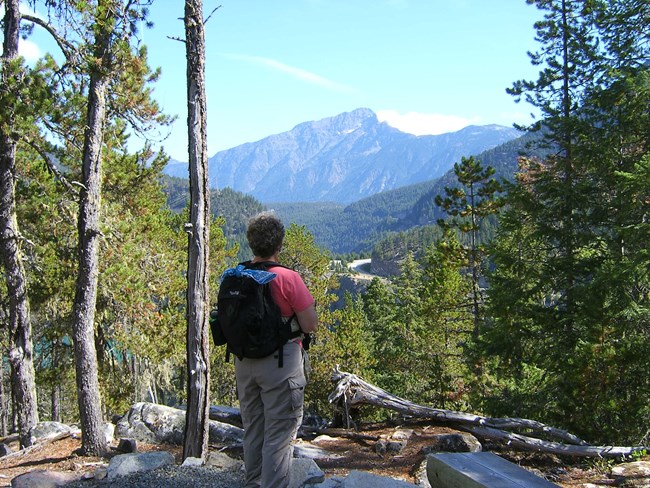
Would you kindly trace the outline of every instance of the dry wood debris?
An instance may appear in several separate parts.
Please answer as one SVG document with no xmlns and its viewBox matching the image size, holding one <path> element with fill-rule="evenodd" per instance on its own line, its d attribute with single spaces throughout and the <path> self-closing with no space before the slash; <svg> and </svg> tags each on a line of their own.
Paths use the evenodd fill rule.
<svg viewBox="0 0 650 488">
<path fill-rule="evenodd" d="M 356 375 L 338 370 L 338 365 L 332 374 L 331 379 L 336 385 L 329 397 L 330 402 L 339 405 L 348 421 L 348 426 L 353 425 L 349 413 L 351 407 L 364 404 L 393 410 L 406 416 L 427 419 L 448 424 L 460 430 L 469 432 L 482 439 L 505 441 L 513 447 L 536 451 L 575 456 L 619 458 L 628 457 L 636 453 L 650 452 L 650 447 L 644 446 L 625 447 L 621 446 L 595 446 L 566 431 L 533 420 L 518 418 L 492 418 L 473 414 L 418 405 L 391 394 L 380 388 L 368 383 Z"/>
</svg>

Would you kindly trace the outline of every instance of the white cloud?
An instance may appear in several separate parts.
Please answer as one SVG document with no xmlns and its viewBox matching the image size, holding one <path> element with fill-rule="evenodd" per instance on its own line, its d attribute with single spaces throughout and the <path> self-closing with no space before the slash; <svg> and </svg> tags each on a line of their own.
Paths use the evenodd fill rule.
<svg viewBox="0 0 650 488">
<path fill-rule="evenodd" d="M 354 89 L 346 85 L 335 82 L 312 72 L 288 65 L 274 59 L 262 57 L 236 54 L 223 54 L 225 57 L 249 62 L 267 67 L 287 74 L 296 79 L 312 84 L 326 88 L 330 90 L 342 92 L 353 92 Z"/>
<path fill-rule="evenodd" d="M 27 63 L 33 63 L 42 57 L 43 53 L 40 47 L 34 42 L 32 40 L 19 38 L 18 54 L 24 57 Z M 21 14 L 26 14 L 43 19 L 46 18 L 28 4 L 30 3 L 23 1 L 19 2 L 19 9 Z"/>
<path fill-rule="evenodd" d="M 526 125 L 535 122 L 539 116 L 539 110 L 535 109 L 528 112 L 522 112 L 518 111 L 512 112 L 501 112 L 499 115 L 499 120 L 495 123 L 499 123 L 503 125 L 512 125 L 513 123 Z M 537 116 L 532 116 L 531 112 L 537 112 Z"/>
<path fill-rule="evenodd" d="M 37 44 L 29 40 L 20 39 L 18 47 L 20 57 L 23 56 L 28 63 L 34 62 L 43 56 L 43 54 L 41 50 Z"/>
<path fill-rule="evenodd" d="M 21 14 L 27 14 L 31 15 L 36 16 L 42 19 L 46 19 L 46 16 L 42 15 L 35 9 L 35 4 L 34 6 L 30 5 L 30 2 L 22 1 L 19 4 L 19 10 Z"/>
<path fill-rule="evenodd" d="M 469 125 L 476 124 L 481 120 L 477 117 L 468 119 L 459 116 L 429 113 L 424 113 L 410 112 L 402 114 L 394 110 L 381 110 L 377 112 L 378 120 L 402 131 L 416 135 L 437 135 L 457 131 Z"/>
</svg>

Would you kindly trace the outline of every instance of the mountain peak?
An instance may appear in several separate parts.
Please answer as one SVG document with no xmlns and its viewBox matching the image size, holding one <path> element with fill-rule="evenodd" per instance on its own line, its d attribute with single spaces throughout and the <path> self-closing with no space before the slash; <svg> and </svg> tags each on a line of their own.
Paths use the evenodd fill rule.
<svg viewBox="0 0 650 488">
<path fill-rule="evenodd" d="M 290 131 L 270 136 L 262 140 L 219 152 L 209 159 L 210 187 L 215 188 L 230 188 L 253 196 L 263 203 L 313 201 L 353 202 L 380 192 L 436 178 L 443 174 L 464 156 L 474 155 L 520 136 L 516 130 L 499 126 L 474 126 L 454 133 L 417 137 L 400 131 L 378 121 L 376 114 L 368 108 L 360 108 L 319 120 L 298 124 Z M 164 170 L 169 175 L 186 177 L 186 165 L 182 175 L 175 175 L 175 167 L 170 165 Z"/>
<path fill-rule="evenodd" d="M 378 122 L 376 114 L 371 110 L 367 108 L 359 108 L 350 112 L 346 112 L 330 117 L 315 121 L 304 122 L 294 127 L 291 132 L 296 130 L 300 131 L 305 129 L 312 130 L 330 130 L 337 131 L 341 133 L 348 132 L 355 130 L 369 124 L 375 124 Z"/>
</svg>

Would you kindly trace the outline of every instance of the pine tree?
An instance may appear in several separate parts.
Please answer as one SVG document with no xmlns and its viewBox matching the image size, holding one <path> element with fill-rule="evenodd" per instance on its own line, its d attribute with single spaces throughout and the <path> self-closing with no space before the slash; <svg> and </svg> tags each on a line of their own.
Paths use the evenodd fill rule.
<svg viewBox="0 0 650 488">
<path fill-rule="evenodd" d="M 542 110 L 545 142 L 555 152 L 545 160 L 522 159 L 516 187 L 510 188 L 507 215 L 502 219 L 493 257 L 496 266 L 489 285 L 493 327 L 485 334 L 486 351 L 491 352 L 497 385 L 494 405 L 517 405 L 521 415 L 539 414 L 539 418 L 603 442 L 628 442 L 648 426 L 621 424 L 621 416 L 644 416 L 648 390 L 646 382 L 637 380 L 632 370 L 645 364 L 647 335 L 638 325 L 647 317 L 647 296 L 637 291 L 647 289 L 647 252 L 636 245 L 646 232 L 647 194 L 634 184 L 644 178 L 643 162 L 647 152 L 648 60 L 647 31 L 621 34 L 623 28 L 640 27 L 648 16 L 647 2 L 597 2 L 543 1 L 533 2 L 547 11 L 544 21 L 537 24 L 538 38 L 545 48 L 531 57 L 534 63 L 546 65 L 536 82 L 517 82 L 511 92 L 525 97 Z"/>
<path fill-rule="evenodd" d="M 402 264 L 399 275 L 393 283 L 387 284 L 375 277 L 363 295 L 363 304 L 365 313 L 372 331 L 376 357 L 381 359 L 376 365 L 373 373 L 377 385 L 395 394 L 416 402 L 424 391 L 423 383 L 426 379 L 413 373 L 419 360 L 418 353 L 414 351 L 425 331 L 425 320 L 422 315 L 422 270 L 420 265 L 414 258 L 413 254 L 409 253 Z"/>
<path fill-rule="evenodd" d="M 472 380 L 468 366 L 469 348 L 473 326 L 473 320 L 471 296 L 471 281 L 463 270 L 464 259 L 459 259 L 463 249 L 460 244 L 452 235 L 429 248 L 425 256 L 422 297 L 422 313 L 424 320 L 424 330 L 412 350 L 421 358 L 414 373 L 427 379 L 426 391 L 430 396 L 424 400 L 441 408 L 460 408 L 466 405 L 469 400 L 468 394 Z"/>
<path fill-rule="evenodd" d="M 363 310 L 363 304 L 360 297 L 353 298 L 351 294 L 346 292 L 344 308 L 338 313 L 336 319 L 334 344 L 340 358 L 337 362 L 344 371 L 359 375 L 368 381 L 373 381 L 371 369 L 378 361 L 374 354 L 374 345 L 370 328 Z"/>
<path fill-rule="evenodd" d="M 97 5 L 63 2 L 47 2 L 52 14 L 47 21 L 25 14 L 21 20 L 45 27 L 54 36 L 66 59 L 66 64 L 59 68 L 50 56 L 37 66 L 48 77 L 46 87 L 31 94 L 47 93 L 46 101 L 30 132 L 20 141 L 32 147 L 70 193 L 79 195 L 79 271 L 73 317 L 75 354 L 84 451 L 98 453 L 105 449 L 102 431 L 102 411 L 97 373 L 97 360 L 94 345 L 98 266 L 97 254 L 102 234 L 99 216 L 101 209 L 101 157 L 119 149 L 111 145 L 124 135 L 125 120 L 135 131 L 146 131 L 151 125 L 165 124 L 166 118 L 150 100 L 151 91 L 145 86 L 158 76 L 150 72 L 146 62 L 146 50 L 133 48 L 130 42 L 145 14 L 137 5 L 127 9 L 120 2 L 100 1 Z M 83 183 L 77 193 L 59 169 L 65 168 Z M 47 125 L 47 140 L 37 129 Z M 53 154 L 58 160 L 59 166 L 52 164 Z M 59 148 L 53 147 L 52 140 L 60 143 Z M 65 31 L 65 37 L 56 33 Z"/>
<path fill-rule="evenodd" d="M 281 264 L 290 267 L 299 273 L 313 296 L 319 321 L 318 330 L 313 334 L 314 338 L 309 353 L 311 357 L 312 374 L 306 392 L 306 404 L 311 411 L 322 414 L 329 412 L 329 404 L 327 397 L 331 388 L 330 376 L 335 363 L 332 357 L 335 351 L 335 319 L 330 306 L 336 299 L 336 295 L 331 292 L 339 286 L 336 277 L 329 269 L 330 258 L 327 252 L 317 246 L 312 234 L 307 231 L 305 227 L 292 223 L 287 230 L 280 256 Z"/>
<path fill-rule="evenodd" d="M 32 331 L 27 284 L 27 278 L 23 264 L 23 242 L 16 216 L 15 188 L 17 141 L 35 116 L 28 105 L 30 86 L 25 82 L 26 72 L 18 55 L 18 43 L 20 27 L 19 1 L 15 0 L 6 0 L 3 24 L 3 51 L 1 59 L 0 118 L 0 248 L 8 298 L 9 360 L 11 367 L 11 382 L 17 414 L 17 420 L 21 447 L 31 446 L 29 430 L 38 422 L 38 415 L 34 372 Z"/>
<path fill-rule="evenodd" d="M 472 292 L 471 296 L 474 319 L 474 328 L 473 333 L 474 339 L 478 338 L 482 316 L 482 308 L 484 300 L 480 281 L 484 274 L 482 268 L 485 262 L 485 243 L 480 242 L 479 235 L 482 224 L 487 217 L 497 213 L 502 205 L 502 199 L 497 195 L 504 190 L 502 185 L 492 177 L 496 171 L 491 167 L 483 168 L 480 162 L 471 157 L 467 158 L 463 157 L 460 164 L 454 163 L 454 173 L 460 186 L 452 187 L 445 187 L 446 197 L 436 196 L 435 203 L 444 210 L 449 218 L 438 220 L 439 225 L 445 230 L 456 229 L 464 236 L 469 236 L 469 244 L 461 250 L 471 274 Z"/>
</svg>

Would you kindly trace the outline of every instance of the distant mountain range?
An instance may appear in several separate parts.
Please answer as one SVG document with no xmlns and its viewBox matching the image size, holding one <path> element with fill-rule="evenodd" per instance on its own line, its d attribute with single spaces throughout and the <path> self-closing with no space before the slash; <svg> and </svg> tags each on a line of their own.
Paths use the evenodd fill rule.
<svg viewBox="0 0 650 488">
<path fill-rule="evenodd" d="M 219 152 L 209 159 L 210 188 L 230 188 L 252 196 L 267 205 L 276 202 L 332 202 L 348 204 L 378 193 L 438 178 L 446 173 L 461 157 L 477 154 L 517 138 L 522 134 L 515 129 L 497 125 L 471 126 L 456 132 L 441 135 L 417 136 L 405 133 L 378 121 L 376 114 L 369 109 L 361 108 L 351 112 L 316 121 L 299 124 L 290 131 L 270 136 L 264 139 Z M 166 167 L 165 174 L 187 179 L 187 163 L 172 161 Z"/>
<path fill-rule="evenodd" d="M 418 247 L 417 240 L 427 241 L 432 237 L 426 227 L 434 226 L 437 219 L 444 216 L 434 202 L 436 195 L 442 195 L 446 186 L 458 185 L 452 167 L 443 176 L 418 183 L 380 192 L 349 204 L 330 202 L 277 202 L 265 205 L 249 195 L 229 189 L 212 190 L 211 209 L 215 215 L 223 216 L 226 221 L 224 229 L 230 243 L 238 242 L 246 249 L 244 231 L 248 218 L 264 208 L 275 210 L 285 224 L 294 223 L 305 226 L 313 235 L 318 245 L 337 254 L 368 252 L 386 238 L 393 239 L 391 246 L 398 252 L 402 250 L 391 235 L 408 233 L 401 241 L 408 242 L 410 247 Z M 495 168 L 495 178 L 512 180 L 517 167 L 518 157 L 523 154 L 543 159 L 548 151 L 539 148 L 539 135 L 529 133 L 518 138 L 474 155 L 484 167 L 490 166 Z M 179 211 L 184 208 L 189 197 L 189 184 L 187 180 L 173 177 L 164 177 L 168 195 L 168 203 L 173 211 Z M 241 254 L 242 260 L 250 256 Z"/>
<path fill-rule="evenodd" d="M 443 176 L 418 183 L 378 193 L 350 204 L 303 203 L 277 203 L 270 205 L 278 214 L 284 222 L 294 222 L 307 228 L 314 236 L 319 245 L 336 253 L 367 252 L 388 234 L 416 230 L 426 226 L 435 225 L 436 221 L 444 215 L 434 202 L 437 195 L 444 195 L 444 187 L 457 187 L 458 183 L 452 167 Z M 472 155 L 485 167 L 490 166 L 495 169 L 495 178 L 499 180 L 505 179 L 512 181 L 518 166 L 518 156 L 525 155 L 543 158 L 546 153 L 538 147 L 537 141 L 539 136 L 534 134 L 526 134 L 518 138 L 482 152 Z"/>
</svg>

